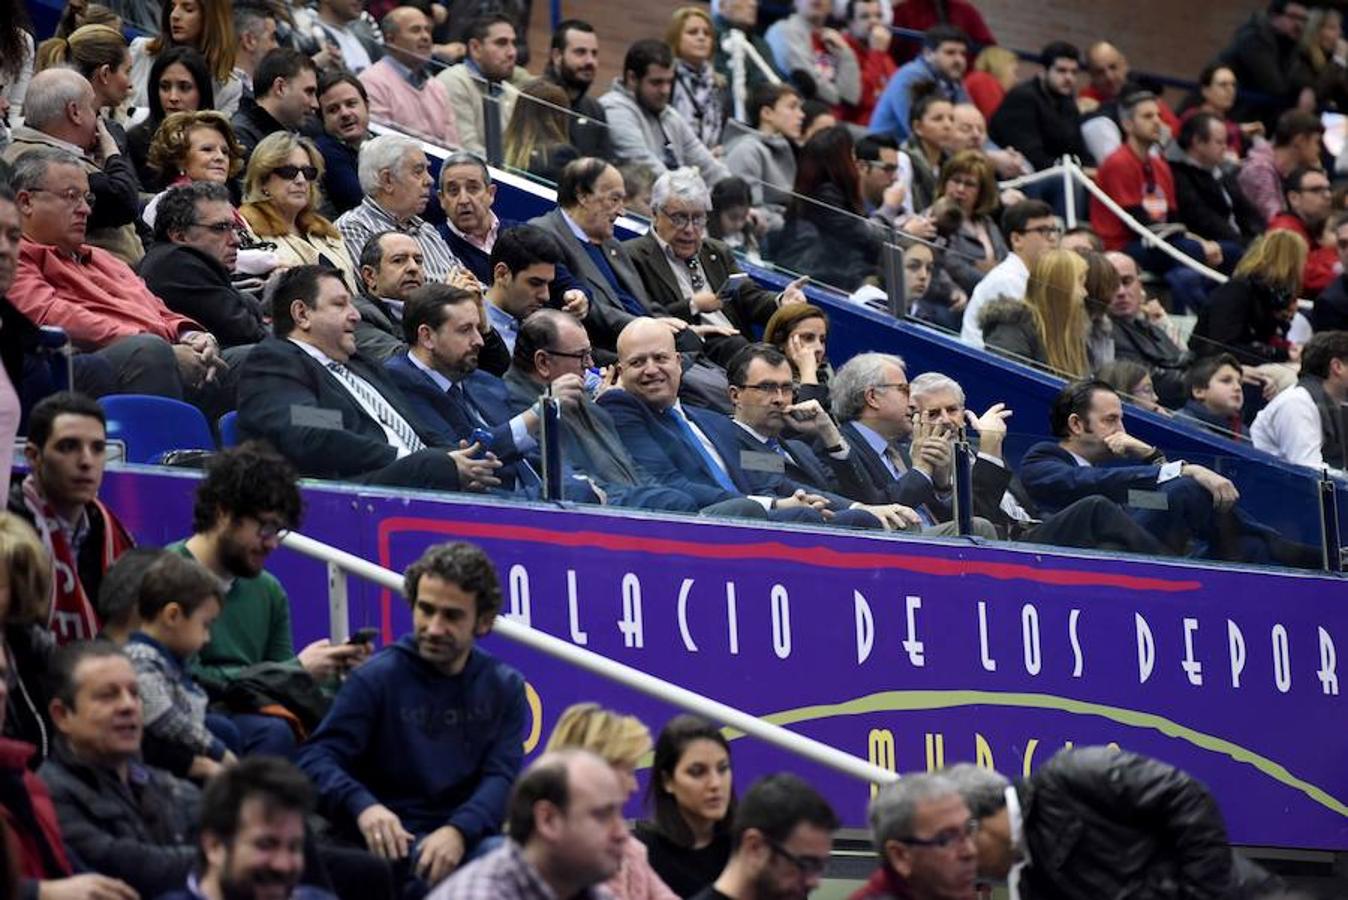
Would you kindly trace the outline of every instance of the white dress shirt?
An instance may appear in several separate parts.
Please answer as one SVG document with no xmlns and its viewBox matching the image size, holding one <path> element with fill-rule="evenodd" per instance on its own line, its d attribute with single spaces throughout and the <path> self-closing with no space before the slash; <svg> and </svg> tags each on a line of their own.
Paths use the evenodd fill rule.
<svg viewBox="0 0 1348 900">
<path fill-rule="evenodd" d="M 992 269 L 975 285 L 964 311 L 960 338 L 964 343 L 980 348 L 984 346 L 982 330 L 978 318 L 983 307 L 989 302 L 1000 297 L 1023 300 L 1026 294 L 1030 274 L 1025 262 L 1013 251 L 1000 263 Z"/>
<path fill-rule="evenodd" d="M 380 412 L 358 393 L 349 389 L 342 379 L 329 372 L 335 382 L 339 384 L 370 418 L 376 422 L 386 434 L 387 441 L 397 452 L 398 459 L 409 455 L 412 451 L 396 430 L 382 420 Z M 290 337 L 290 341 L 322 365 L 326 372 L 330 365 L 340 362 L 333 359 L 315 346 Z M 349 377 L 367 387 L 372 393 L 379 394 L 379 390 L 343 362 L 341 365 L 346 366 Z"/>
<path fill-rule="evenodd" d="M 1255 447 L 1294 464 L 1320 469 L 1324 467 L 1322 425 L 1319 410 L 1309 392 L 1303 386 L 1297 385 L 1280 392 L 1256 417 L 1251 428 L 1251 437 Z"/>
</svg>

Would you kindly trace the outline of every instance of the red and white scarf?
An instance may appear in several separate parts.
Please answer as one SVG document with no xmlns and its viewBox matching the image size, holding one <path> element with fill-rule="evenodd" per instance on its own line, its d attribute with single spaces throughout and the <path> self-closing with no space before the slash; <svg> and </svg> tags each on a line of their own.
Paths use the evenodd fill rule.
<svg viewBox="0 0 1348 900">
<path fill-rule="evenodd" d="M 94 638 L 102 627 L 93 605 L 80 581 L 78 561 L 67 535 L 66 527 L 46 498 L 39 491 L 31 474 L 23 480 L 22 488 L 25 504 L 33 517 L 35 527 L 52 560 L 53 581 L 48 626 L 59 645 Z M 115 560 L 135 544 L 122 525 L 102 502 L 94 498 L 91 503 L 101 515 L 104 524 L 101 554 L 101 568 L 105 573 Z"/>
</svg>

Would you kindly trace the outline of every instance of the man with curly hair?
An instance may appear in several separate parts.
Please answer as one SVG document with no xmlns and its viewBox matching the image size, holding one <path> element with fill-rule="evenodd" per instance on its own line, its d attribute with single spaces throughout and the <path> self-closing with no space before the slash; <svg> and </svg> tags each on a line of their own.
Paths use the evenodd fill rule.
<svg viewBox="0 0 1348 900">
<path fill-rule="evenodd" d="M 220 453 L 211 461 L 195 495 L 192 536 L 168 548 L 203 565 L 227 585 L 223 611 L 212 627 L 210 641 L 198 654 L 195 672 L 211 681 L 228 681 L 246 667 L 268 662 L 285 663 L 293 661 L 319 681 L 350 668 L 369 654 L 369 645 L 337 644 L 321 638 L 295 653 L 291 629 L 290 602 L 279 581 L 263 569 L 268 558 L 279 545 L 283 532 L 299 525 L 302 513 L 296 473 L 289 463 L 264 444 L 250 442 Z"/>
<path fill-rule="evenodd" d="M 383 650 L 348 677 L 319 729 L 302 749 L 297 762 L 318 788 L 325 814 L 338 830 L 362 841 L 372 853 L 391 862 L 401 879 L 432 885 L 444 879 L 463 862 L 491 850 L 503 822 L 512 782 L 520 771 L 526 712 L 524 678 L 516 671 L 474 644 L 490 631 L 502 602 L 496 571 L 481 549 L 465 542 L 430 546 L 405 573 L 405 594 L 412 609 L 413 633 Z"/>
</svg>

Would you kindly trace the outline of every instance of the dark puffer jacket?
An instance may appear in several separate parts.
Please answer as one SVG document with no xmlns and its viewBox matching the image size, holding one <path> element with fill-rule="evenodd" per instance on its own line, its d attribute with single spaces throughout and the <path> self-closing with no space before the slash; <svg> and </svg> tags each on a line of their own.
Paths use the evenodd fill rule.
<svg viewBox="0 0 1348 900">
<path fill-rule="evenodd" d="M 1019 787 L 1027 843 L 1032 863 L 1025 872 L 1022 895 L 1037 900 L 1079 900 L 1083 898 L 1127 898 L 1131 900 L 1226 900 L 1233 891 L 1233 859 L 1222 817 L 1213 797 L 1201 783 L 1176 768 L 1146 757 L 1101 746 L 1061 751 Z"/>
<path fill-rule="evenodd" d="M 1047 364 L 1047 357 L 1040 338 L 1034 315 L 1034 310 L 1022 301 L 1006 298 L 1000 298 L 987 303 L 980 312 L 979 321 L 986 347 L 1025 363 Z"/>
</svg>

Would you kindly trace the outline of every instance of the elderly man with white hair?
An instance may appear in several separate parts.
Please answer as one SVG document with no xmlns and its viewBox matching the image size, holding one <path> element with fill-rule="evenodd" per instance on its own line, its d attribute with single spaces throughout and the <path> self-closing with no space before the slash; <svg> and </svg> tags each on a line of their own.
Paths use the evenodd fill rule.
<svg viewBox="0 0 1348 900">
<path fill-rule="evenodd" d="M 39 148 L 54 148 L 68 152 L 77 157 L 88 178 L 90 190 L 95 198 L 88 222 L 86 239 L 89 244 L 107 250 L 133 266 L 145 254 L 133 223 L 139 208 L 139 182 L 133 165 L 122 153 L 110 132 L 99 117 L 96 95 L 90 83 L 76 71 L 64 68 L 51 68 L 36 74 L 29 84 L 24 105 L 24 125 L 14 130 L 11 142 L 2 155 L 3 161 L 12 164 L 20 157 Z"/>
<path fill-rule="evenodd" d="M 480 291 L 476 281 L 450 249 L 436 228 L 420 217 L 428 203 L 433 182 L 427 159 L 418 141 L 402 135 L 388 134 L 368 140 L 360 147 L 358 175 L 364 197 L 360 205 L 340 216 L 336 223 L 355 268 L 359 270 L 363 251 L 370 238 L 385 231 L 396 231 L 413 237 L 421 248 L 424 259 L 424 272 L 427 282 L 445 282 Z"/>
<path fill-rule="evenodd" d="M 686 320 L 705 341 L 707 354 L 723 367 L 741 349 L 754 340 L 753 325 L 763 326 L 782 303 L 806 302 L 801 290 L 805 277 L 793 282 L 779 294 L 763 289 L 740 270 L 728 245 L 705 234 L 711 206 L 710 190 L 695 168 L 685 167 L 662 173 L 652 188 L 653 227 L 643 235 L 623 243 L 643 283 L 648 301 L 661 314 Z"/>
</svg>

